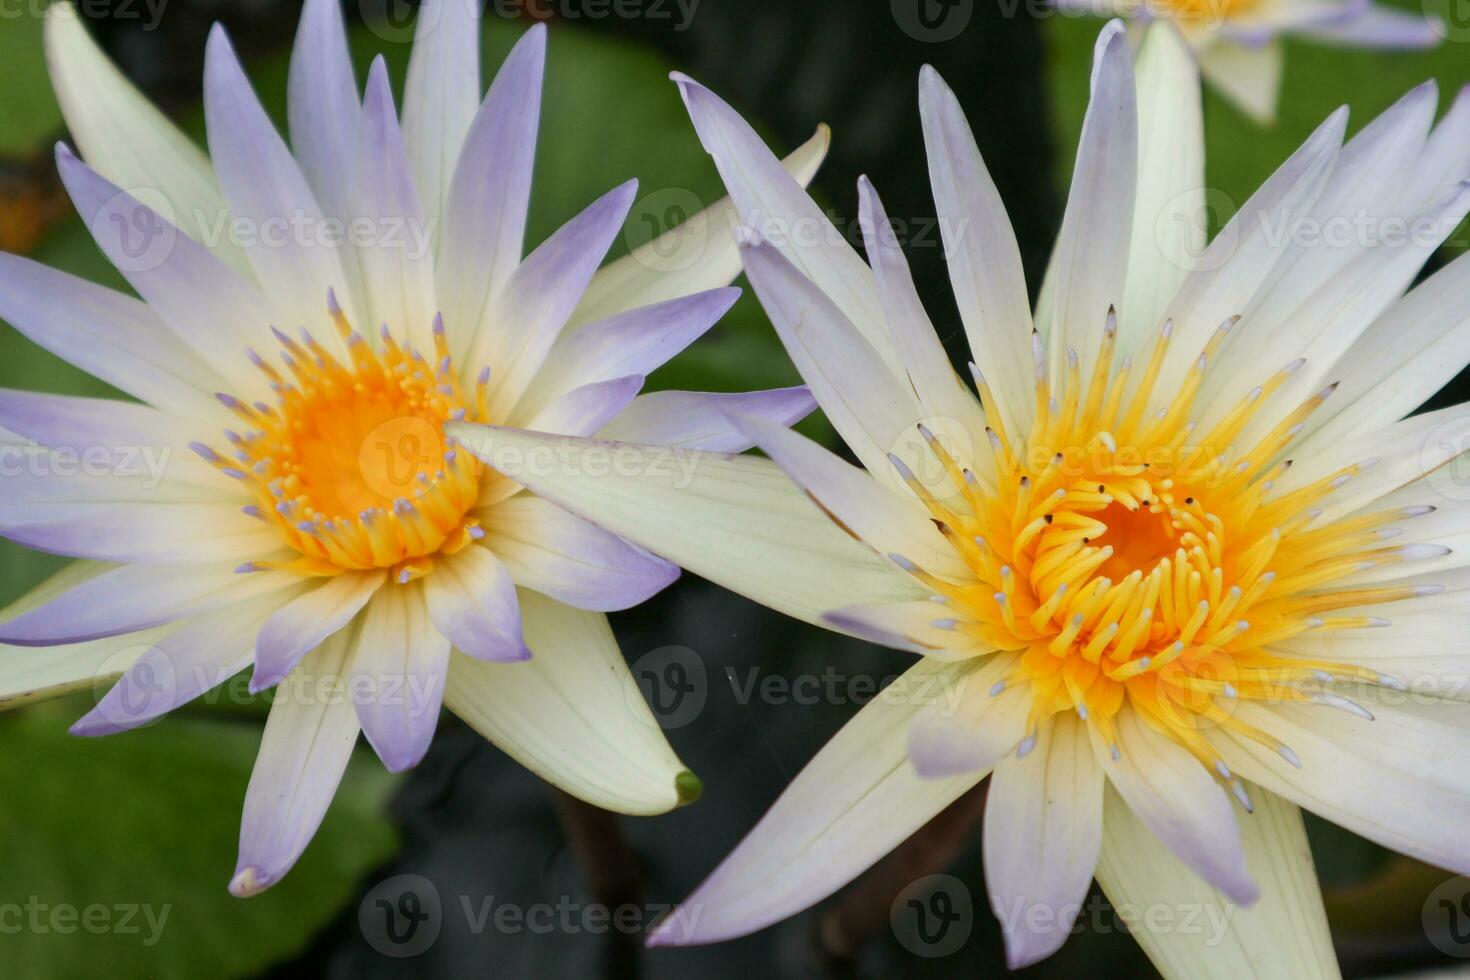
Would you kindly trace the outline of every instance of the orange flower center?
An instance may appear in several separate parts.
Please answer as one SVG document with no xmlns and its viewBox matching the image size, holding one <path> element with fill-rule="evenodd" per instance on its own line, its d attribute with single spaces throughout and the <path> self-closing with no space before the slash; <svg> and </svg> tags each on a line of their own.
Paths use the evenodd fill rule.
<svg viewBox="0 0 1470 980">
<path fill-rule="evenodd" d="M 969 632 L 982 649 L 1018 652 L 1015 665 L 993 693 L 1015 685 L 1028 685 L 1033 697 L 1030 730 L 1056 712 L 1075 710 L 1115 746 L 1114 719 L 1126 700 L 1156 729 L 1178 740 L 1243 800 L 1245 792 L 1201 733 L 1215 724 L 1259 740 L 1291 759 L 1290 749 L 1232 717 L 1238 699 L 1307 701 L 1364 711 L 1326 688 L 1339 679 L 1401 686 L 1374 671 L 1280 653 L 1273 646 L 1304 632 L 1384 625 L 1366 616 L 1323 617 L 1327 612 L 1424 594 L 1422 588 L 1349 588 L 1340 581 L 1372 565 L 1420 557 L 1413 548 L 1384 547 L 1387 524 L 1433 509 L 1407 508 L 1347 517 L 1319 526 L 1315 504 L 1371 462 L 1354 465 L 1287 494 L 1271 492 L 1291 462 L 1279 458 L 1303 421 L 1333 390 L 1327 387 L 1288 414 L 1242 454 L 1236 438 L 1301 362 L 1277 372 L 1200 438 L 1188 418 L 1206 369 L 1235 321 L 1223 325 L 1164 410 L 1146 413 L 1172 330 L 1161 330 L 1144 374 L 1130 387 L 1130 362 L 1111 373 L 1115 322 L 1110 315 L 1097 368 L 1085 386 L 1073 351 L 1061 390 L 1053 395 L 1047 380 L 1045 351 L 1037 339 L 1036 413 L 1030 432 L 1015 445 L 1009 441 L 985 380 L 976 373 L 995 465 L 982 476 L 960 465 L 926 426 L 919 429 L 948 480 L 942 488 L 924 485 L 896 458 L 895 466 L 973 574 L 973 581 L 955 582 L 894 556 L 956 613 L 934 625 Z"/>
<path fill-rule="evenodd" d="M 434 324 L 435 364 L 396 339 L 385 327 L 376 346 L 354 331 L 334 301 L 329 311 L 350 356 L 345 364 L 304 331 L 299 342 L 276 330 L 284 372 L 250 351 L 251 360 L 269 381 L 277 403 L 248 405 L 228 394 L 218 396 L 249 427 L 242 433 L 225 433 L 234 449 L 233 461 L 201 445 L 194 448 L 227 475 L 244 483 L 257 499 L 247 512 L 274 525 L 297 558 L 255 562 L 244 569 L 283 568 L 306 575 L 327 576 L 350 570 L 391 568 L 395 582 L 408 582 L 430 571 L 434 554 L 455 552 L 483 535 L 476 520 L 467 516 L 479 497 L 483 465 L 470 454 L 456 449 L 443 435 L 446 422 L 486 417 L 488 369 L 470 391 L 463 386 L 448 351 L 441 320 Z"/>
</svg>

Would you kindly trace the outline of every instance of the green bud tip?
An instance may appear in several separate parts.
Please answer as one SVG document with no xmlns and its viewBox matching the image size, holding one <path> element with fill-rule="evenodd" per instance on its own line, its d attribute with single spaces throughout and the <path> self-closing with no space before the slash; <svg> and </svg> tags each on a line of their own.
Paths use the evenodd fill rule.
<svg viewBox="0 0 1470 980">
<path fill-rule="evenodd" d="M 699 799 L 703 790 L 702 781 L 691 771 L 686 770 L 679 773 L 675 778 L 674 782 L 678 799 L 678 806 L 690 805 Z"/>
</svg>

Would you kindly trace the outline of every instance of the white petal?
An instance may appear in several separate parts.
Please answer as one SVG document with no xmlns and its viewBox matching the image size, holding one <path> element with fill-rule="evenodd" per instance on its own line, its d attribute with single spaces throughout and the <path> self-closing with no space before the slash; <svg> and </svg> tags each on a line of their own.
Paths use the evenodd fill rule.
<svg viewBox="0 0 1470 980">
<path fill-rule="evenodd" d="M 680 73 L 673 74 L 706 152 L 711 154 L 742 219 L 751 230 L 777 247 L 784 258 L 827 295 L 887 364 L 897 365 L 870 269 L 793 177 L 787 173 L 751 127 L 733 109 L 705 87 Z"/>
<path fill-rule="evenodd" d="M 424 586 L 430 617 L 436 628 L 466 655 L 491 662 L 521 661 L 531 656 L 523 639 L 521 611 L 510 569 L 487 547 L 471 545 L 455 555 L 440 557 L 438 573 L 430 576 Z"/>
<path fill-rule="evenodd" d="M 1470 406 L 1462 404 L 1412 417 L 1372 432 L 1354 434 L 1301 459 L 1300 471 L 1295 465 L 1278 481 L 1272 495 L 1285 494 L 1357 464 L 1362 467 L 1321 501 L 1320 525 L 1374 504 L 1386 495 L 1416 481 L 1462 454 L 1470 437 Z"/>
<path fill-rule="evenodd" d="M 281 608 L 262 626 L 257 640 L 254 672 L 250 686 L 253 693 L 279 683 L 305 656 L 347 625 L 367 603 L 387 578 L 383 570 L 362 573 L 350 572 L 334 577 Z"/>
<path fill-rule="evenodd" d="M 361 109 L 359 90 L 348 47 L 341 5 L 337 0 L 309 0 L 304 5 L 290 60 L 288 87 L 288 113 L 292 150 L 310 187 L 326 213 L 345 219 L 351 214 L 349 197 L 356 160 Z"/>
<path fill-rule="evenodd" d="M 153 720 L 226 682 L 246 667 L 253 657 L 257 632 L 274 611 L 304 591 L 305 585 L 299 578 L 268 594 L 244 597 L 221 608 L 206 612 L 153 644 L 90 711 L 70 727 L 71 735 L 100 736 L 130 730 Z"/>
<path fill-rule="evenodd" d="M 1104 774 L 1096 762 L 1083 723 L 1069 711 L 1042 726 L 1035 749 L 1023 759 L 1012 756 L 1001 761 L 992 775 L 984 820 L 984 867 L 992 907 L 1003 928 L 1009 968 L 1018 969 L 1050 956 L 1067 939 L 1089 889 L 1102 840 Z M 1052 914 L 1033 921 L 1032 909 L 1045 909 Z"/>
<path fill-rule="evenodd" d="M 438 229 L 446 211 L 454 170 L 480 100 L 480 30 L 478 0 L 427 0 L 419 8 L 403 99 L 403 133 L 428 224 L 438 238 Z"/>
<path fill-rule="evenodd" d="M 890 491 L 861 469 L 851 465 L 805 437 L 766 420 L 735 417 L 731 421 L 778 464 L 840 524 L 882 556 L 900 556 L 935 574 L 970 582 L 974 581 L 974 571 L 936 528 L 929 511 L 912 496 Z"/>
<path fill-rule="evenodd" d="M 750 449 L 753 443 L 729 421 L 734 415 L 753 416 L 789 427 L 807 417 L 817 406 L 808 389 L 802 386 L 788 388 L 728 393 L 661 391 L 639 395 L 615 418 L 596 434 L 602 439 L 691 450 L 737 453 Z"/>
<path fill-rule="evenodd" d="M 363 732 L 389 771 L 401 772 L 417 764 L 426 752 L 437 727 L 450 656 L 450 642 L 431 621 L 420 582 L 380 589 L 368 604 L 355 633 L 348 663 L 350 691 Z"/>
<path fill-rule="evenodd" d="M 349 638 L 340 634 L 305 660 L 276 690 L 245 799 L 236 872 L 229 887 L 232 893 L 242 897 L 258 893 L 283 878 L 310 842 L 336 791 L 348 763 L 360 729 L 344 680 Z"/>
<path fill-rule="evenodd" d="M 926 414 L 925 425 L 944 439 L 951 456 L 973 463 L 983 474 L 993 471 L 984 413 L 969 389 L 960 381 L 920 301 L 905 257 L 877 194 L 866 177 L 859 178 L 859 215 L 869 257 L 877 280 L 885 315 L 908 380 Z M 1007 326 L 1011 314 L 995 315 L 974 308 L 966 321 L 986 320 L 984 329 L 977 327 L 978 337 L 970 342 L 973 350 L 981 340 L 993 338 L 991 344 L 975 356 L 1006 390 L 1014 376 L 1010 370 L 995 371 L 992 366 L 1014 331 L 1024 349 L 1020 380 L 1022 388 L 1031 364 L 1029 333 L 1018 320 L 1013 331 Z M 967 266 L 985 262 L 982 245 L 962 237 L 955 249 L 962 252 L 951 265 L 953 276 L 964 278 L 966 283 L 980 271 Z M 1006 406 L 1007 418 L 1012 409 L 1025 418 L 1029 400 Z M 1023 318 L 1029 321 L 1023 280 L 1019 285 Z M 969 231 L 973 217 L 962 216 L 957 219 Z M 981 173 L 973 177 L 987 181 L 989 177 Z M 969 249 L 979 253 L 972 259 Z"/>
<path fill-rule="evenodd" d="M 597 806 L 626 814 L 658 814 L 693 800 L 699 794 L 699 782 L 674 755 L 630 673 L 603 614 L 579 611 L 524 589 L 518 593 L 532 659 L 520 663 L 495 664 L 454 656 L 444 702 L 460 717 L 526 767 L 563 790 Z"/>
<path fill-rule="evenodd" d="M 1451 761 L 1463 757 L 1470 734 L 1463 725 L 1463 704 L 1414 704 L 1414 697 L 1373 699 L 1363 692 L 1354 692 L 1376 716 L 1372 722 L 1328 707 L 1312 705 L 1239 706 L 1238 719 L 1262 729 L 1289 746 L 1303 765 L 1300 770 L 1272 750 L 1247 739 L 1218 735 L 1211 739 L 1235 772 L 1335 823 L 1384 846 L 1462 875 L 1470 872 L 1470 845 L 1459 830 L 1470 817 L 1470 793 L 1464 768 Z"/>
<path fill-rule="evenodd" d="M 563 334 L 551 350 L 545 365 L 518 404 L 516 417 L 510 420 L 514 425 L 523 421 L 557 397 L 583 385 L 636 374 L 647 375 L 668 361 L 710 329 L 739 297 L 741 290 L 726 287 L 702 292 L 627 311 Z"/>
<path fill-rule="evenodd" d="M 1339 973 L 1305 830 L 1297 807 L 1256 786 L 1250 790 L 1256 811 L 1240 823 L 1247 868 L 1261 887 L 1261 899 L 1249 909 L 1235 905 L 1159 845 L 1156 837 L 1110 786 L 1105 797 L 1103 845 L 1096 875 L 1106 895 L 1159 971 L 1170 979 L 1234 980 L 1245 976 L 1337 979 Z M 1149 910 L 1168 910 L 1162 918 Z"/>
<path fill-rule="evenodd" d="M 1340 385 L 1333 397 L 1308 419 L 1300 454 L 1331 447 L 1353 434 L 1378 430 L 1405 417 L 1458 374 L 1470 358 L 1470 261 L 1462 255 L 1409 292 L 1371 325 L 1333 368 Z"/>
<path fill-rule="evenodd" d="M 1244 312 L 1290 248 L 1290 241 L 1282 241 L 1282 231 L 1293 219 L 1309 213 L 1324 188 L 1339 153 L 1348 115 L 1344 107 L 1333 114 L 1267 179 L 1216 235 L 1166 308 L 1176 327 L 1154 389 L 1150 410 L 1164 406 L 1174 398 L 1183 379 L 1221 323 Z"/>
<path fill-rule="evenodd" d="M 1113 20 L 1100 34 L 1095 46 L 1091 96 L 1083 125 L 1067 203 L 1052 263 L 1054 274 L 1051 296 L 1053 322 L 1037 324 L 1050 347 L 1052 388 L 1059 391 L 1067 363 L 1067 347 L 1076 348 L 1082 377 L 1090 377 L 1101 345 L 1107 312 L 1122 303 L 1129 251 L 1121 245 L 1131 240 L 1137 182 L 1138 126 L 1132 63 L 1122 22 Z"/>
<path fill-rule="evenodd" d="M 587 284 L 623 224 L 636 192 L 637 181 L 629 181 L 603 195 L 545 240 L 511 274 L 502 293 L 486 306 L 465 363 L 472 374 L 484 366 L 491 367 L 489 414 L 490 418 L 506 418 L 541 368 Z"/>
<path fill-rule="evenodd" d="M 891 453 L 906 457 L 917 470 L 917 456 L 910 447 L 916 439 L 915 428 L 926 416 L 913 394 L 895 377 L 896 355 L 885 356 L 857 332 L 832 299 L 823 293 L 773 246 L 764 242 L 741 247 L 748 277 L 790 357 L 835 428 L 862 463 L 882 483 L 901 490 L 904 483 L 888 460 Z"/>
<path fill-rule="evenodd" d="M 1145 334 L 1169 313 L 1165 307 L 1206 245 L 1204 163 L 1205 151 L 1198 70 L 1193 55 L 1177 31 L 1161 21 L 1149 28 L 1136 65 L 1138 105 L 1138 178 L 1127 279 L 1119 313 L 1119 347 L 1127 352 L 1137 348 Z"/>
<path fill-rule="evenodd" d="M 889 563 L 836 527 L 775 464 L 762 459 L 555 437 L 487 427 L 452 426 L 452 436 L 504 474 L 566 509 L 691 571 L 779 611 L 819 624 L 825 611 L 854 603 L 922 598 L 926 594 Z"/>
<path fill-rule="evenodd" d="M 203 614 L 257 596 L 293 586 L 299 581 L 295 575 L 270 572 L 238 574 L 227 565 L 125 565 L 112 568 L 0 624 L 0 636 L 7 642 L 29 646 L 77 642 L 136 631 Z"/>
<path fill-rule="evenodd" d="M 323 239 L 327 229 L 321 209 L 294 159 L 260 104 L 222 27 L 217 24 L 210 34 L 205 59 L 205 115 L 212 158 L 233 219 L 245 222 L 259 239 L 246 253 L 258 281 L 268 285 L 272 312 L 284 330 L 303 325 L 332 350 L 341 343 L 327 313 L 327 295 L 333 289 L 351 321 L 360 323 L 335 245 Z"/>
<path fill-rule="evenodd" d="M 414 347 L 426 353 L 435 349 L 430 331 L 436 311 L 432 243 L 427 236 L 429 228 L 414 180 L 395 111 L 385 62 L 380 55 L 370 70 L 363 109 L 359 143 L 356 149 L 354 216 L 370 221 L 378 238 L 356 249 L 364 280 L 364 314 L 369 324 L 388 324 L 398 338 L 407 337 Z"/>
<path fill-rule="evenodd" d="M 250 271 L 243 254 L 221 231 L 229 214 L 208 157 L 132 85 L 92 40 L 75 8 L 69 3 L 54 3 L 46 10 L 45 45 L 50 77 L 70 132 L 84 158 L 109 181 L 136 194 L 145 190 L 166 200 L 174 222 L 194 239 L 209 246 L 216 255 L 241 273 Z"/>
<path fill-rule="evenodd" d="M 1030 307 L 1019 252 L 1011 224 L 956 96 L 933 69 L 927 66 L 920 72 L 920 109 L 930 178 L 946 247 L 948 272 L 973 356 L 990 383 L 1008 431 L 1017 435 L 1028 431 L 1034 408 Z M 885 273 L 883 260 L 869 250 L 886 300 L 890 326 L 899 340 L 900 349 L 914 349 L 915 344 L 904 345 L 901 332 L 923 331 L 928 319 L 912 322 L 915 314 L 892 307 L 893 294 L 906 277 L 906 270 Z"/>
<path fill-rule="evenodd" d="M 226 386 L 201 358 L 178 340 L 147 305 L 134 298 L 51 269 L 27 259 L 0 253 L 0 316 L 39 346 L 146 403 L 183 416 L 226 424 L 228 414 L 212 396 Z"/>
<path fill-rule="evenodd" d="M 63 181 L 79 213 L 100 248 L 177 337 L 215 375 L 244 393 L 264 386 L 244 355 L 245 348 L 268 337 L 269 309 L 265 294 L 245 277 L 237 273 L 142 202 L 110 183 L 60 145 L 56 161 Z"/>
<path fill-rule="evenodd" d="M 1283 52 L 1280 40 L 1274 39 L 1262 45 L 1254 46 L 1225 42 L 1210 45 L 1199 53 L 1201 75 L 1231 102 L 1254 121 L 1266 125 L 1274 123 L 1283 62 Z"/>
<path fill-rule="evenodd" d="M 874 643 L 919 655 L 953 660 L 969 658 L 992 652 L 991 648 L 965 633 L 953 628 L 953 610 L 928 599 L 905 602 L 856 604 L 829 611 L 825 618 L 830 625 Z"/>
<path fill-rule="evenodd" d="M 439 240 L 436 276 L 440 306 L 451 341 L 451 352 L 458 360 L 472 348 L 488 308 L 521 262 L 539 120 L 546 37 L 545 25 L 535 25 L 523 35 L 501 66 L 469 128 L 451 180 Z"/>
<path fill-rule="evenodd" d="M 741 225 L 735 203 L 727 197 L 687 218 L 683 222 L 599 269 L 569 322 L 573 328 L 629 310 L 728 285 L 742 270 L 734 231 Z M 807 141 L 782 160 L 782 166 L 803 188 L 812 180 L 824 158 L 830 142 L 830 130 L 824 125 Z"/>
<path fill-rule="evenodd" d="M 0 646 L 0 710 L 91 688 L 100 696 L 106 685 L 126 671 L 141 655 L 180 624 L 70 645 L 35 647 Z M 1 611 L 0 619 L 9 620 L 105 572 L 111 566 L 89 561 L 77 561 L 71 563 Z"/>
<path fill-rule="evenodd" d="M 1199 761 L 1176 742 L 1152 729 L 1127 705 L 1117 716 L 1118 759 L 1112 757 L 1112 746 L 1103 745 L 1097 729 L 1090 727 L 1095 752 L 1109 779 L 1132 811 L 1175 856 L 1237 903 L 1249 905 L 1257 899 L 1259 891 L 1246 868 L 1235 811 L 1229 798 Z"/>
<path fill-rule="evenodd" d="M 917 712 L 907 732 L 907 752 L 917 774 L 924 779 L 944 779 L 968 773 L 985 773 L 1017 749 L 1028 735 L 1026 728 L 1032 701 L 1029 690 L 1021 686 L 995 690 L 1016 661 L 1014 655 L 1000 654 L 986 658 L 954 687 L 953 696 L 934 700 Z"/>
<path fill-rule="evenodd" d="M 856 877 L 983 778 L 984 771 L 941 780 L 924 780 L 914 771 L 905 754 L 903 732 L 918 712 L 936 704 L 951 703 L 975 666 L 921 661 L 868 703 L 817 753 L 750 833 L 695 892 L 657 926 L 649 938 L 650 945 L 684 945 L 716 942 L 749 934 L 811 906 Z"/>
<path fill-rule="evenodd" d="M 521 493 L 484 512 L 485 547 L 505 564 L 517 585 L 537 591 L 574 607 L 596 611 L 612 611 L 631 608 L 672 583 L 678 575 L 678 568 L 622 540 L 608 532 L 534 495 Z"/>
</svg>

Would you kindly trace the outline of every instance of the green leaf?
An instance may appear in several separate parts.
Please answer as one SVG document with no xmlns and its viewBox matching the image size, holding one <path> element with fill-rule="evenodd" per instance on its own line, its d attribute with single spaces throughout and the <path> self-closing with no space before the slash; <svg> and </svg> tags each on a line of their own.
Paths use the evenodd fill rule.
<svg viewBox="0 0 1470 980">
<path fill-rule="evenodd" d="M 237 855 L 238 817 L 259 741 L 258 726 L 200 719 L 171 719 L 143 730 L 102 739 L 79 739 L 66 734 L 66 725 L 86 706 L 69 701 L 0 716 L 0 795 L 10 803 L 0 810 L 0 839 L 6 841 L 4 871 L 0 881 L 0 936 L 8 975 L 36 978 L 85 976 L 102 964 L 114 976 L 247 976 L 300 951 L 355 893 L 360 878 L 392 853 L 393 833 L 381 810 L 394 781 L 366 750 L 353 760 L 319 834 L 291 874 L 279 885 L 254 899 L 238 900 L 225 890 Z"/>
</svg>

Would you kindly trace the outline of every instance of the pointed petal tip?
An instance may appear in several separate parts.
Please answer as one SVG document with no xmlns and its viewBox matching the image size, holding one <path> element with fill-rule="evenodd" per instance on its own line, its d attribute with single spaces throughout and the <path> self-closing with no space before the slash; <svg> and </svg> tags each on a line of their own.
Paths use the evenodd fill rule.
<svg viewBox="0 0 1470 980">
<path fill-rule="evenodd" d="M 263 872 L 252 866 L 247 866 L 237 871 L 231 880 L 228 887 L 230 894 L 238 898 L 248 898 L 259 894 L 275 883 L 277 877 Z"/>
<path fill-rule="evenodd" d="M 693 804 L 702 796 L 703 788 L 702 780 L 689 770 L 683 770 L 675 776 L 674 782 L 677 798 L 676 806 L 681 807 Z"/>
</svg>

